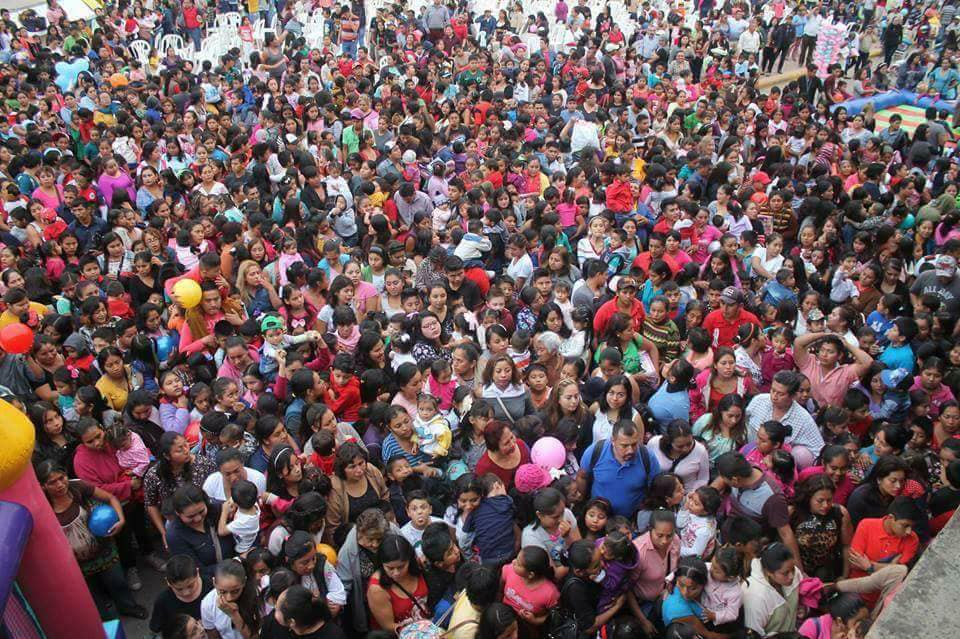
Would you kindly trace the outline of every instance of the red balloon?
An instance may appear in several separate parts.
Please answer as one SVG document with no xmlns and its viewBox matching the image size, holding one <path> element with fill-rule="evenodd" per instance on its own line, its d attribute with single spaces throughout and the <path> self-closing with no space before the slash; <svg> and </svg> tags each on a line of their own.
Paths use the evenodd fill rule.
<svg viewBox="0 0 960 639">
<path fill-rule="evenodd" d="M 18 322 L 6 326 L 0 330 L 0 347 L 12 354 L 23 354 L 30 351 L 34 342 L 34 338 L 33 331 L 26 325 Z"/>
</svg>

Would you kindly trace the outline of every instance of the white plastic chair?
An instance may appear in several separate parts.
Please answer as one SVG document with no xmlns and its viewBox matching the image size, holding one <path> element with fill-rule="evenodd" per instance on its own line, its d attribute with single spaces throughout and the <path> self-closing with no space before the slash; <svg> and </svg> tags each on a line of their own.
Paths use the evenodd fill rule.
<svg viewBox="0 0 960 639">
<path fill-rule="evenodd" d="M 134 40 L 129 45 L 129 47 L 134 56 L 141 64 L 146 69 L 149 65 L 149 59 L 152 45 L 144 40 Z"/>
<path fill-rule="evenodd" d="M 173 34 L 169 34 L 162 37 L 160 41 L 159 48 L 161 55 L 165 55 L 168 50 L 172 48 L 178 53 L 182 52 L 186 47 L 183 38 L 179 35 Z"/>
</svg>

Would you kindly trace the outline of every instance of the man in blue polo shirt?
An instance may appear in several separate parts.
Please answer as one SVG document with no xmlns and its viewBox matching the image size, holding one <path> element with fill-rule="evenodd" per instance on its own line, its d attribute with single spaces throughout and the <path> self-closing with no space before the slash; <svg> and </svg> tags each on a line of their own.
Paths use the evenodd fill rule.
<svg viewBox="0 0 960 639">
<path fill-rule="evenodd" d="M 581 468 L 578 478 L 584 491 L 589 485 L 591 497 L 603 497 L 610 500 L 614 514 L 631 518 L 642 502 L 652 479 L 661 472 L 656 456 L 649 455 L 643 447 L 641 430 L 630 420 L 620 420 L 614 425 L 611 440 L 591 444 L 585 451 L 581 461 Z M 595 446 L 603 446 L 599 454 L 595 453 Z"/>
</svg>

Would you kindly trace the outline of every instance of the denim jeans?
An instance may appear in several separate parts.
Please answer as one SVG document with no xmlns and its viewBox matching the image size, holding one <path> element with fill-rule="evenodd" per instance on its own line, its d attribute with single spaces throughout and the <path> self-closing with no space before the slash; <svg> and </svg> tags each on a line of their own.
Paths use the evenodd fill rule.
<svg viewBox="0 0 960 639">
<path fill-rule="evenodd" d="M 190 28 L 186 29 L 188 35 L 193 44 L 196 51 L 200 51 L 201 45 L 202 33 L 201 28 Z"/>
</svg>

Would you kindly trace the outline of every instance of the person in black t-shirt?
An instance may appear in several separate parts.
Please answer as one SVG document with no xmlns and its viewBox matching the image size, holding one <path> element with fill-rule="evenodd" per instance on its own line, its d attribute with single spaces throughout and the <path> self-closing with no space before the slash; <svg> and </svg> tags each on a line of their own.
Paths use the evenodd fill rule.
<svg viewBox="0 0 960 639">
<path fill-rule="evenodd" d="M 314 597 L 310 590 L 300 585 L 294 585 L 280 593 L 276 604 L 281 616 L 286 624 L 285 628 L 274 615 L 268 617 L 260 634 L 260 639 L 287 639 L 291 637 L 302 639 L 346 639 L 346 634 L 342 628 L 331 622 L 331 614 L 323 597 Z"/>
<path fill-rule="evenodd" d="M 154 601 L 149 627 L 153 633 L 162 634 L 171 631 L 171 627 L 178 615 L 185 614 L 199 620 L 201 616 L 200 604 L 203 598 L 212 588 L 212 583 L 202 578 L 194 559 L 186 555 L 175 555 L 166 562 L 165 577 L 168 588 L 161 592 Z"/>
<path fill-rule="evenodd" d="M 618 597 L 611 606 L 598 614 L 597 609 L 601 592 L 600 582 L 603 578 L 599 548 L 590 540 L 578 540 L 571 545 L 568 552 L 568 559 L 570 571 L 561 589 L 560 605 L 563 610 L 577 621 L 578 635 L 585 638 L 595 636 L 598 630 L 611 620 L 621 609 L 625 601 L 625 594 Z"/>
</svg>

